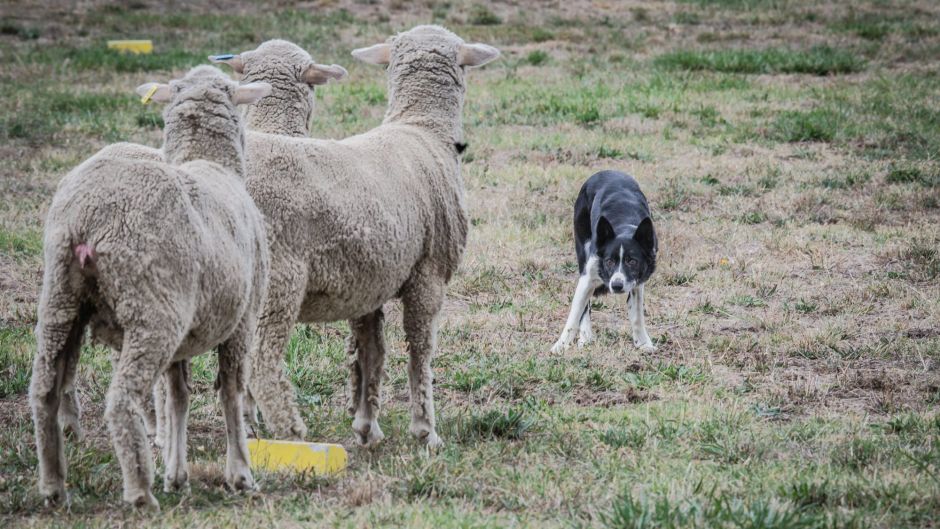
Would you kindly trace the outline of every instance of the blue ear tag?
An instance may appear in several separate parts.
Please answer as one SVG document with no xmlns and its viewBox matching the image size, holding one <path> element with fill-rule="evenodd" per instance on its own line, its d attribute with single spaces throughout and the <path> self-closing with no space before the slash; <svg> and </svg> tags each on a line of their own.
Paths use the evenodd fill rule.
<svg viewBox="0 0 940 529">
<path fill-rule="evenodd" d="M 221 61 L 230 60 L 234 58 L 236 56 L 233 54 L 225 54 L 221 55 L 216 55 L 211 57 L 211 60 L 216 61 Z"/>
</svg>

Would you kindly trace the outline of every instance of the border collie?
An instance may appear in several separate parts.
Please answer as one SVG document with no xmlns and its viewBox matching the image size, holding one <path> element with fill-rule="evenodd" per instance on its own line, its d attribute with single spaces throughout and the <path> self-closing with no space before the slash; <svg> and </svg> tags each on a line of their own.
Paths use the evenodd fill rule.
<svg viewBox="0 0 940 529">
<path fill-rule="evenodd" d="M 647 200 L 635 179 L 627 174 L 611 170 L 595 173 L 583 184 L 574 206 L 574 227 L 575 245 L 580 275 L 567 321 L 559 339 L 552 348 L 553 353 L 568 348 L 574 337 L 575 332 L 579 331 L 578 347 L 583 346 L 593 340 L 590 317 L 590 297 L 605 294 L 626 295 L 628 313 L 631 324 L 634 344 L 646 353 L 656 350 L 645 328 L 644 313 L 644 285 L 655 270 L 658 245 Z"/>
</svg>

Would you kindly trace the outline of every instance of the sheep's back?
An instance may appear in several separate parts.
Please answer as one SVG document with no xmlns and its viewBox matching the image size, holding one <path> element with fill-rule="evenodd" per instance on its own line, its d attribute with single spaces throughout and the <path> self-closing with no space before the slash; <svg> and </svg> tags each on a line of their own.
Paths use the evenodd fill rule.
<svg viewBox="0 0 940 529">
<path fill-rule="evenodd" d="M 312 280 L 308 286 L 307 320 L 335 319 L 361 313 L 363 307 L 375 307 L 397 294 L 419 261 L 441 255 L 457 260 L 465 240 L 466 220 L 455 153 L 448 151 L 419 129 L 384 126 L 370 132 L 340 141 L 301 139 L 257 133 L 247 135 L 248 190 L 266 218 L 273 253 L 285 252 L 308 262 Z"/>
<path fill-rule="evenodd" d="M 226 316 L 212 316 L 223 311 L 244 310 L 244 294 L 248 293 L 252 276 L 245 268 L 247 246 L 220 226 L 235 227 L 236 221 L 217 215 L 224 210 L 214 192 L 199 184 L 199 179 L 179 168 L 152 160 L 96 156 L 72 171 L 61 182 L 49 212 L 45 245 L 47 267 L 52 261 L 65 259 L 73 261 L 71 247 L 84 242 L 94 248 L 95 304 L 104 314 L 98 319 L 122 327 L 151 324 L 162 319 L 185 322 L 195 354 L 215 345 L 238 324 L 225 321 Z M 116 336 L 117 332 L 105 332 L 101 334 Z"/>
</svg>

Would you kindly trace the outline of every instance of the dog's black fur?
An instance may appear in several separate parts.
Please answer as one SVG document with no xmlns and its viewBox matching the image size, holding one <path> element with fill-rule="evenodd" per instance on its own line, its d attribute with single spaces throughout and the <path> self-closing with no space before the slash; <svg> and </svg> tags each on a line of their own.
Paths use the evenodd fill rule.
<svg viewBox="0 0 940 529">
<path fill-rule="evenodd" d="M 625 173 L 607 170 L 592 175 L 581 188 L 574 207 L 574 223 L 575 245 L 580 274 L 585 274 L 585 267 L 591 254 L 599 258 L 598 273 L 604 284 L 595 289 L 594 295 L 611 293 L 611 278 L 621 265 L 627 284 L 633 280 L 638 285 L 646 282 L 655 270 L 658 241 L 653 227 L 649 205 L 636 180 Z M 622 260 L 620 254 L 621 245 L 624 249 Z"/>
</svg>

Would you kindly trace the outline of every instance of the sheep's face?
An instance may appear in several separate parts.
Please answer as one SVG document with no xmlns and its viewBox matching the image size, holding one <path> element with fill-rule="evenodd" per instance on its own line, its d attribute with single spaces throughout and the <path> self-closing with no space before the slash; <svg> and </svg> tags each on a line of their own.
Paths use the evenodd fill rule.
<svg viewBox="0 0 940 529">
<path fill-rule="evenodd" d="M 315 63 L 307 52 L 293 43 L 282 40 L 270 40 L 261 44 L 257 49 L 236 55 L 216 56 L 209 57 L 213 62 L 226 64 L 239 74 L 244 82 L 265 82 L 273 85 L 270 99 L 259 101 L 264 108 L 261 113 L 262 117 L 273 116 L 282 118 L 271 121 L 284 122 L 298 122 L 308 124 L 314 108 L 314 86 L 324 84 L 333 79 L 341 79 L 347 75 L 346 70 L 338 65 L 324 65 Z M 278 129 L 284 127 L 282 123 L 274 126 Z M 268 132 L 285 132 L 280 130 Z"/>
</svg>

